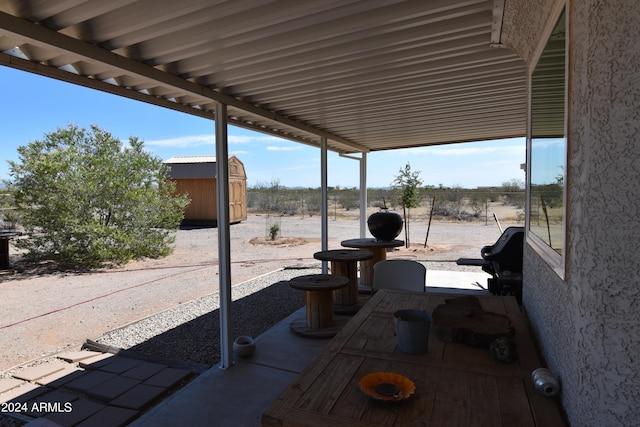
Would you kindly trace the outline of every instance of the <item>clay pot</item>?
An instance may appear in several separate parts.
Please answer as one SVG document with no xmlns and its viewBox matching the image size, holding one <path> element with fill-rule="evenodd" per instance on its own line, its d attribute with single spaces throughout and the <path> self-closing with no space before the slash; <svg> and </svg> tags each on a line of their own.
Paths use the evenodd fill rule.
<svg viewBox="0 0 640 427">
<path fill-rule="evenodd" d="M 403 219 L 397 212 L 384 211 L 377 212 L 369 216 L 367 223 L 370 232 L 377 240 L 384 241 L 392 241 L 399 235 L 402 230 L 403 224 Z"/>
<path fill-rule="evenodd" d="M 255 341 L 251 337 L 247 336 L 240 336 L 233 342 L 233 351 L 240 357 L 247 357 L 253 354 L 255 350 L 256 346 Z"/>
</svg>

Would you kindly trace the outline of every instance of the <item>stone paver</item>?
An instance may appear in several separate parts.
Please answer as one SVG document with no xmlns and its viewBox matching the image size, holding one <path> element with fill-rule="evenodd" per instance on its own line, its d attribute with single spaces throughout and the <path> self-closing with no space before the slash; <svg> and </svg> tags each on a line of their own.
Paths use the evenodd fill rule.
<svg viewBox="0 0 640 427">
<path fill-rule="evenodd" d="M 57 412 L 48 414 L 43 418 L 50 420 L 63 426 L 73 426 L 88 418 L 106 407 L 102 404 L 91 401 L 87 399 L 80 399 L 71 403 L 72 405 L 70 412 Z"/>
<path fill-rule="evenodd" d="M 18 372 L 13 375 L 14 378 L 22 379 L 28 381 L 35 381 L 47 376 L 51 375 L 55 373 L 64 369 L 65 365 L 52 363 L 44 364 L 30 367 L 21 372 Z"/>
<path fill-rule="evenodd" d="M 113 356 L 115 357 L 108 358 L 96 363 L 85 366 L 88 369 L 98 369 L 102 371 L 120 374 L 129 370 L 143 363 L 143 361 L 135 359 L 118 356 Z"/>
<path fill-rule="evenodd" d="M 116 427 L 125 426 L 138 416 L 138 411 L 130 409 L 108 406 L 103 409 L 76 426 L 79 427 Z"/>
<path fill-rule="evenodd" d="M 79 361 L 79 366 L 83 368 L 86 368 L 92 365 L 96 364 L 96 365 L 101 363 L 105 360 L 114 357 L 114 355 L 109 353 L 98 353 L 98 354 L 88 358 L 83 359 Z"/>
<path fill-rule="evenodd" d="M 48 390 L 41 387 L 36 384 L 30 383 L 25 383 L 19 387 L 14 388 L 0 395 L 0 403 L 4 403 L 10 401 L 15 403 L 20 402 L 25 402 L 38 396 L 46 392 Z"/>
<path fill-rule="evenodd" d="M 61 427 L 60 424 L 54 422 L 50 420 L 44 419 L 46 418 L 38 418 L 34 420 L 25 424 L 25 427 Z"/>
<path fill-rule="evenodd" d="M 145 385 L 148 385 L 170 389 L 175 387 L 181 382 L 191 377 L 192 373 L 188 370 L 171 368 L 166 369 L 161 371 L 155 375 L 151 377 L 144 382 Z"/>
<path fill-rule="evenodd" d="M 80 392 L 86 392 L 104 382 L 116 377 L 116 374 L 99 371 L 90 371 L 81 377 L 65 385 L 65 387 Z"/>
<path fill-rule="evenodd" d="M 91 351 L 78 351 L 72 352 L 62 354 L 57 357 L 61 359 L 71 363 L 77 363 L 84 359 L 88 359 L 92 357 L 97 356 L 105 357 L 104 355 L 108 353 L 103 353 Z"/>
<path fill-rule="evenodd" d="M 48 386 L 53 388 L 60 387 L 84 375 L 85 375 L 85 371 L 76 367 L 71 364 L 63 369 L 45 377 L 39 379 L 34 382 L 44 386 Z"/>
<path fill-rule="evenodd" d="M 79 399 L 79 397 L 71 392 L 59 390 L 53 390 L 45 393 L 30 401 L 29 404 L 29 415 L 35 417 L 41 417 L 50 413 L 55 410 L 72 407 L 71 403 Z"/>
<path fill-rule="evenodd" d="M 26 382 L 15 378 L 2 378 L 4 379 L 0 379 L 0 394 L 4 393 L 21 385 L 25 383 Z"/>
<path fill-rule="evenodd" d="M 87 391 L 88 396 L 101 401 L 108 402 L 136 386 L 140 384 L 141 381 L 120 376 L 115 377 Z"/>
<path fill-rule="evenodd" d="M 135 379 L 141 380 L 145 380 L 149 378 L 168 367 L 165 365 L 149 362 L 143 362 L 142 364 L 138 365 L 134 368 L 122 373 L 122 376 Z"/>
<path fill-rule="evenodd" d="M 110 405 L 131 409 L 140 410 L 146 407 L 158 399 L 168 391 L 164 388 L 147 385 L 141 384 L 126 392 L 110 402 Z"/>
</svg>

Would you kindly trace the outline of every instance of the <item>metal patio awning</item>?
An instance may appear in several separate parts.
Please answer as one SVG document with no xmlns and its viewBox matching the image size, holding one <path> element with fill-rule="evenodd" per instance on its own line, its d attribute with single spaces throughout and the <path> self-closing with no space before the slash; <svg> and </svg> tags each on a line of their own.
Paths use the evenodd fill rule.
<svg viewBox="0 0 640 427">
<path fill-rule="evenodd" d="M 322 199 L 326 202 L 326 150 L 350 153 L 524 136 L 526 128 L 526 70 L 524 62 L 509 50 L 492 47 L 500 44 L 504 0 L 227 0 L 0 0 L 0 64 L 204 117 L 216 119 L 216 156 L 227 159 L 227 123 L 321 148 Z M 218 238 L 222 368 L 232 365 L 230 315 L 231 295 L 228 207 L 228 175 L 224 161 L 218 168 Z M 362 200 L 366 160 L 365 153 L 360 159 Z M 323 208 L 322 243 L 326 243 L 326 204 Z M 364 209 L 361 213 L 361 234 L 364 226 Z"/>
<path fill-rule="evenodd" d="M 407 147 L 524 136 L 526 127 L 526 72 L 524 62 L 509 50 L 491 46 L 499 42 L 503 0 L 418 0 L 408 1 L 378 0 L 248 0 L 114 0 L 107 2 L 100 0 L 0 0 L 0 64 L 36 73 L 204 117 L 214 118 L 215 100 L 227 104 L 228 123 L 319 147 L 324 136 L 329 150 L 345 153 L 373 151 Z"/>
</svg>

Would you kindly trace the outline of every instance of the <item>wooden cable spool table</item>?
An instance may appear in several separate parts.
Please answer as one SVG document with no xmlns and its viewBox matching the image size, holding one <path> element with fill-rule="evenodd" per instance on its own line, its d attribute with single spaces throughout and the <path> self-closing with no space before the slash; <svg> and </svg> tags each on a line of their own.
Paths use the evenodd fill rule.
<svg viewBox="0 0 640 427">
<path fill-rule="evenodd" d="M 293 331 L 301 335 L 318 338 L 325 338 L 334 336 L 341 328 L 345 322 L 334 322 L 333 311 L 333 291 L 344 287 L 348 285 L 349 279 L 345 277 L 327 274 L 314 274 L 295 277 L 288 282 L 292 288 L 298 289 L 306 291 L 306 318 L 298 319 L 294 320 L 290 326 Z"/>
<path fill-rule="evenodd" d="M 362 305 L 359 301 L 358 294 L 357 262 L 367 260 L 373 258 L 373 254 L 368 251 L 363 251 L 352 249 L 338 249 L 334 250 L 321 251 L 314 254 L 314 258 L 325 261 L 331 261 L 331 274 L 333 275 L 345 277 L 349 279 L 348 286 L 334 290 L 334 312 L 342 314 L 352 314 L 358 311 Z"/>
<path fill-rule="evenodd" d="M 349 248 L 354 248 L 372 253 L 373 257 L 367 260 L 361 262 L 360 277 L 360 284 L 370 288 L 373 286 L 373 269 L 375 264 L 379 261 L 386 259 L 386 252 L 388 248 L 398 247 L 404 245 L 404 241 L 400 240 L 383 241 L 372 238 L 360 238 L 356 239 L 350 239 L 342 241 L 341 246 Z"/>
</svg>

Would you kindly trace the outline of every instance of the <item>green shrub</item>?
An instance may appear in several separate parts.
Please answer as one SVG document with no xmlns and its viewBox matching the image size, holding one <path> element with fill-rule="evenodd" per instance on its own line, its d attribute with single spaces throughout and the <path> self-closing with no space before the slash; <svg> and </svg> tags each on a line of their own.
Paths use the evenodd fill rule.
<svg viewBox="0 0 640 427">
<path fill-rule="evenodd" d="M 152 156 L 144 150 L 143 142 L 134 137 L 130 137 L 127 148 L 119 139 L 94 125 L 89 132 L 73 125 L 45 135 L 44 140 L 34 141 L 18 148 L 19 161 L 9 163 L 14 199 L 26 237 L 15 242 L 16 246 L 26 251 L 26 258 L 32 260 L 53 260 L 72 267 L 98 267 L 106 263 L 121 264 L 136 258 L 165 256 L 171 253 L 176 231 L 183 217 L 184 209 L 188 202 L 186 195 L 176 195 L 175 184 L 166 178 L 167 170 L 161 159 Z"/>
<path fill-rule="evenodd" d="M 269 232 L 270 238 L 272 241 L 276 240 L 280 230 L 280 227 L 276 224 L 274 224 L 270 227 Z"/>
</svg>

